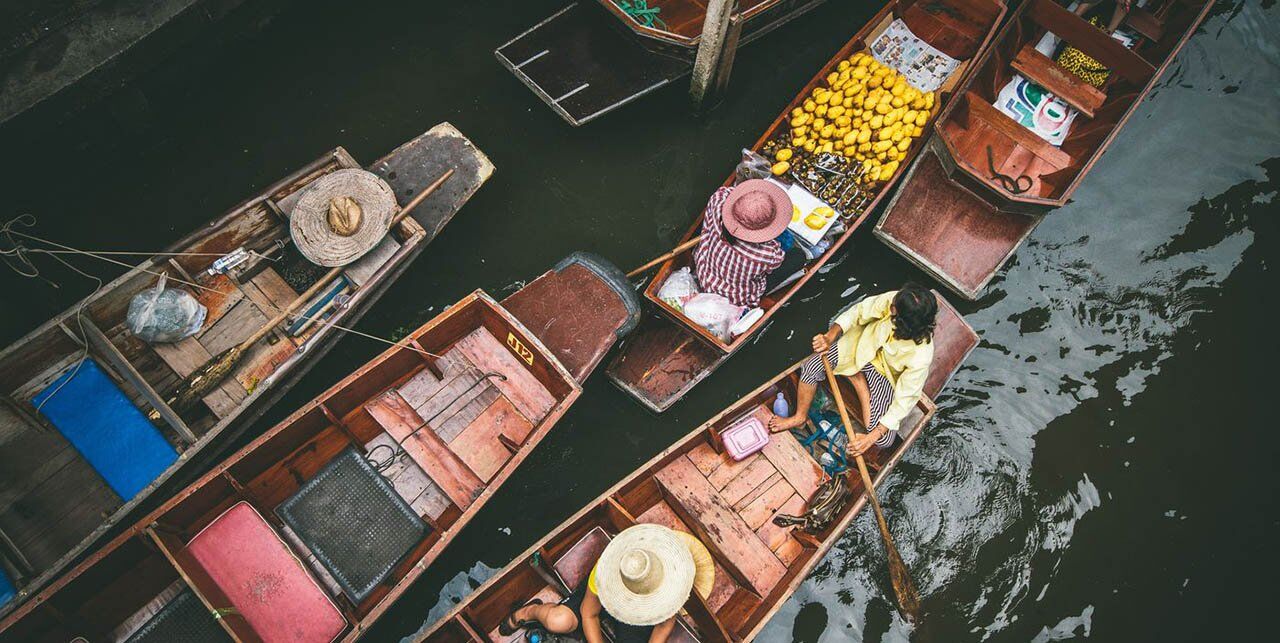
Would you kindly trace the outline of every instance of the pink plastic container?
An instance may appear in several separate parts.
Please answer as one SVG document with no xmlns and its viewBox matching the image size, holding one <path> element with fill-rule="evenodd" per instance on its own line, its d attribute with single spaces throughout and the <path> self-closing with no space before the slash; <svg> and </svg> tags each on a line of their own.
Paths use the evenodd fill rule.
<svg viewBox="0 0 1280 643">
<path fill-rule="evenodd" d="M 739 421 L 721 432 L 720 438 L 728 455 L 737 462 L 763 449 L 769 443 L 769 435 L 763 423 L 757 418 L 753 416 Z"/>
</svg>

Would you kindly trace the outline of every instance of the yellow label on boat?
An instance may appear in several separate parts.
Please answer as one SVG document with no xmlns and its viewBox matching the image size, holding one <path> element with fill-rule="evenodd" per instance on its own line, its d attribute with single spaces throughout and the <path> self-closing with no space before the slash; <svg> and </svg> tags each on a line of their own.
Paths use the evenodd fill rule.
<svg viewBox="0 0 1280 643">
<path fill-rule="evenodd" d="M 534 361 L 534 355 L 520 340 L 515 337 L 513 333 L 508 332 L 507 340 L 507 344 L 513 351 L 516 355 L 532 367 Z"/>
</svg>

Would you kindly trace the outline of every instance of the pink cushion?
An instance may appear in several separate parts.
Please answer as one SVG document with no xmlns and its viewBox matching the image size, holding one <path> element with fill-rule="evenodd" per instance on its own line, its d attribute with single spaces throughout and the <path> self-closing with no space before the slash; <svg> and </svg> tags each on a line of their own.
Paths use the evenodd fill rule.
<svg viewBox="0 0 1280 643">
<path fill-rule="evenodd" d="M 337 638 L 346 628 L 347 622 L 331 599 L 273 529 L 251 505 L 241 501 L 230 508 L 206 527 L 190 541 L 186 549 L 231 601 L 234 606 L 264 642 L 327 643 Z"/>
</svg>

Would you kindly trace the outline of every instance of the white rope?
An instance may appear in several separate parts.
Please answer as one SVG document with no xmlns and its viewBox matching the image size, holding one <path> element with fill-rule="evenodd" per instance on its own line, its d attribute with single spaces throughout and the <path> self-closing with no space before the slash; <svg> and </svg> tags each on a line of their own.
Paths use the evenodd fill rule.
<svg viewBox="0 0 1280 643">
<path fill-rule="evenodd" d="M 93 258 L 132 270 L 137 270 L 159 278 L 164 277 L 191 287 L 222 296 L 229 296 L 233 292 L 220 290 L 172 276 L 165 272 L 158 272 L 123 262 L 104 255 L 113 253 L 82 250 L 12 229 L 15 222 L 30 227 L 35 226 L 36 218 L 29 214 L 24 214 L 0 226 L 0 233 L 8 237 L 13 248 L 0 251 L 0 255 L 18 259 L 29 271 L 24 271 L 6 260 L 10 268 L 24 277 L 43 277 L 25 254 L 32 252 L 47 254 L 70 269 L 96 282 L 97 286 L 79 305 L 77 316 L 81 314 L 89 299 L 98 293 L 103 285 L 103 279 L 88 274 L 73 266 L 58 255 L 63 254 L 77 254 Z M 394 341 L 333 323 L 329 321 L 326 325 L 339 331 L 352 334 L 395 347 L 403 348 L 436 359 L 441 357 L 410 344 Z M 29 248 L 13 239 L 13 234 L 58 248 L 60 252 L 43 249 Z M 178 256 L 224 256 L 217 253 L 151 253 L 155 255 Z M 276 306 L 274 302 L 266 301 L 260 302 L 254 301 L 255 305 L 272 309 L 277 313 L 284 313 L 286 309 Z M 309 322 L 324 321 L 319 315 L 309 316 L 299 313 L 291 313 L 295 320 L 302 319 Z M 79 320 L 82 335 L 84 339 L 83 320 Z M 143 254 L 117 252 L 113 254 Z M 50 281 L 56 288 L 61 286 Z"/>
</svg>

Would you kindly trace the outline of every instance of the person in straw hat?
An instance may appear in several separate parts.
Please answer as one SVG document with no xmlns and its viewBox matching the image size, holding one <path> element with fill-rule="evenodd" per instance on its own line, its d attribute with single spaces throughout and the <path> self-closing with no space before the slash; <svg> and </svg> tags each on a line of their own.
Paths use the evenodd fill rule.
<svg viewBox="0 0 1280 643">
<path fill-rule="evenodd" d="M 785 252 L 777 239 L 786 229 L 792 217 L 792 204 L 784 189 L 772 182 L 761 179 L 749 179 L 732 188 L 721 187 L 712 195 L 705 210 L 701 238 L 694 254 L 695 274 L 703 291 L 721 295 L 737 306 L 756 307 L 765 293 L 803 265 L 807 257 L 797 247 Z M 782 269 L 785 263 L 791 269 Z"/>
<path fill-rule="evenodd" d="M 694 589 L 705 598 L 710 594 L 714 581 L 714 561 L 705 546 L 694 536 L 654 524 L 640 524 L 621 531 L 604 549 L 585 583 L 560 604 L 544 604 L 539 598 L 513 611 L 499 629 L 505 637 L 520 629 L 539 625 L 551 633 L 568 634 L 579 631 L 588 643 L 605 643 L 603 628 L 607 626 L 615 643 L 664 643 L 674 630 L 676 616 Z"/>
<path fill-rule="evenodd" d="M 291 237 L 300 253 L 312 263 L 329 268 L 347 265 L 373 249 L 385 236 L 396 213 L 397 203 L 391 187 L 378 176 L 361 169 L 341 169 L 315 180 L 302 194 L 290 212 L 289 220 Z"/>
</svg>

